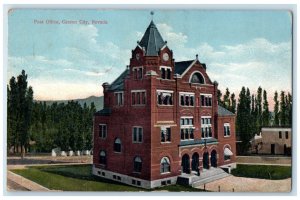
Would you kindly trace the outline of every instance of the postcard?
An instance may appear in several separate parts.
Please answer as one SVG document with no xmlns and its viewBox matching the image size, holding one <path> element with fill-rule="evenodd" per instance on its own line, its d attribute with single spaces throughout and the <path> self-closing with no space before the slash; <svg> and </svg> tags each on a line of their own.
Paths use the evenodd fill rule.
<svg viewBox="0 0 300 200">
<path fill-rule="evenodd" d="M 288 10 L 256 9 L 243 10 L 189 9 L 73 9 L 12 8 L 7 13 L 8 28 L 7 87 L 7 189 L 8 193 L 31 191 L 50 191 L 54 193 L 67 191 L 122 192 L 201 192 L 280 192 L 289 193 L 292 189 L 292 143 L 293 135 L 292 126 L 293 12 Z"/>
</svg>

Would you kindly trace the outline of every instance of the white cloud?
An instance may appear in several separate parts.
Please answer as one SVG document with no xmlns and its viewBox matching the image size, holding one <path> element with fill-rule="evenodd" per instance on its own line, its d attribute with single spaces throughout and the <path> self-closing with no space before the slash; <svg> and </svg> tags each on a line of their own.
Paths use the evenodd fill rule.
<svg viewBox="0 0 300 200">
<path fill-rule="evenodd" d="M 163 38 L 168 41 L 168 46 L 171 47 L 175 48 L 175 45 L 177 48 L 182 47 L 183 47 L 187 41 L 188 37 L 184 34 L 183 33 L 174 31 L 172 27 L 164 23 L 160 23 L 162 24 L 157 24 L 157 27 L 159 31 L 162 35 Z"/>
<path fill-rule="evenodd" d="M 89 76 L 102 76 L 106 73 L 103 72 L 95 71 L 87 71 L 74 69 L 70 68 L 66 68 L 66 69 L 63 70 L 65 71 L 74 72 L 82 74 Z"/>
</svg>

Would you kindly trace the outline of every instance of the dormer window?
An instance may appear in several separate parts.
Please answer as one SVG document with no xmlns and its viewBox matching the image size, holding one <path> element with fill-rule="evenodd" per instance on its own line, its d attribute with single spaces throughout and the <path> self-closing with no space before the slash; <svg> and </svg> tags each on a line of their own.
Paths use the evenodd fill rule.
<svg viewBox="0 0 300 200">
<path fill-rule="evenodd" d="M 201 73 L 197 71 L 198 72 L 194 72 L 191 76 L 190 79 L 190 83 L 201 84 L 205 84 L 204 78 Z"/>
<path fill-rule="evenodd" d="M 172 72 L 171 67 L 166 66 L 162 66 L 160 67 L 161 73 L 161 79 L 166 79 L 170 80 L 171 78 L 171 70 Z"/>
</svg>

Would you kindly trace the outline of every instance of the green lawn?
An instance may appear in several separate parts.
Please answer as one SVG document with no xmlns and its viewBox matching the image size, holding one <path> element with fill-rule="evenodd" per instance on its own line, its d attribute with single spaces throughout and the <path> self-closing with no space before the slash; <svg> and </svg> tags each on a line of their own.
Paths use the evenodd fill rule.
<svg viewBox="0 0 300 200">
<path fill-rule="evenodd" d="M 24 169 L 20 169 L 12 170 L 13 172 L 53 190 L 72 191 L 154 191 L 152 190 L 147 190 L 123 184 L 110 180 L 105 179 L 98 177 L 92 175 L 92 165 L 80 165 L 66 166 L 51 166 L 35 167 L 31 167 Z M 189 191 L 202 192 L 203 190 L 198 189 L 190 187 L 177 185 L 170 185 L 155 189 L 155 191 L 164 190 L 175 192 L 182 191 Z"/>
<path fill-rule="evenodd" d="M 290 178 L 291 176 L 292 171 L 290 166 L 282 166 L 262 165 L 248 165 L 238 164 L 236 169 L 232 169 L 232 175 L 242 177 L 256 178 L 267 179 L 276 180 Z"/>
</svg>

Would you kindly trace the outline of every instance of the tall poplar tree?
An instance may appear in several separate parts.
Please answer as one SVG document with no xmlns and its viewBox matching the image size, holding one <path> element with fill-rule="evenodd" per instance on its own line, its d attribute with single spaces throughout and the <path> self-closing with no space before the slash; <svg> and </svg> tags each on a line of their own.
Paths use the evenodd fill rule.
<svg viewBox="0 0 300 200">
<path fill-rule="evenodd" d="M 267 99 L 267 93 L 265 89 L 263 92 L 263 108 L 262 119 L 263 117 L 262 121 L 262 125 L 265 126 L 269 126 L 270 114 L 269 109 L 269 105 Z"/>
<path fill-rule="evenodd" d="M 257 110 L 257 121 L 256 125 L 257 127 L 261 127 L 262 125 L 262 89 L 260 86 L 257 91 L 257 98 L 256 102 Z"/>
<path fill-rule="evenodd" d="M 238 103 L 237 108 L 237 113 L 236 130 L 240 137 L 241 143 L 239 150 L 242 154 L 247 152 L 250 146 L 250 140 L 251 140 L 253 136 L 251 122 L 251 112 L 250 113 L 251 107 L 251 95 L 249 89 L 250 88 L 245 89 L 243 86 L 239 95 Z"/>
<path fill-rule="evenodd" d="M 233 92 L 230 97 L 231 105 L 230 110 L 231 112 L 236 113 L 236 102 L 235 95 Z"/>
<path fill-rule="evenodd" d="M 230 102 L 230 92 L 228 88 L 226 88 L 226 91 L 223 97 L 223 104 L 226 109 L 230 110 L 231 105 Z"/>
<path fill-rule="evenodd" d="M 277 91 L 275 91 L 273 101 L 274 99 L 274 125 L 277 126 L 279 125 L 279 106 L 278 95 Z"/>
<path fill-rule="evenodd" d="M 282 126 L 286 125 L 286 110 L 287 110 L 286 108 L 285 95 L 284 91 L 281 91 L 280 100 L 280 123 L 278 123 Z"/>
</svg>

